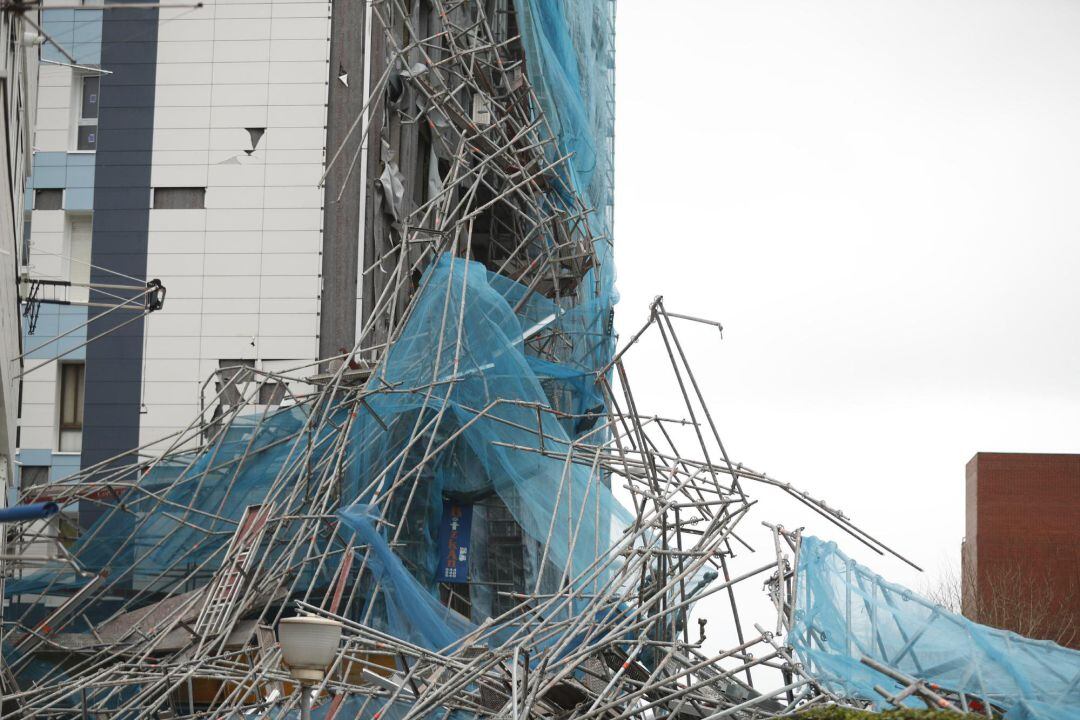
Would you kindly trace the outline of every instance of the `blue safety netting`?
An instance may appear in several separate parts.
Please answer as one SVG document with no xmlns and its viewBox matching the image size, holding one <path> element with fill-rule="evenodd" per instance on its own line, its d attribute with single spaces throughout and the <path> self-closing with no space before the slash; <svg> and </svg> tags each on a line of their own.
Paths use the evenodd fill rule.
<svg viewBox="0 0 1080 720">
<path fill-rule="evenodd" d="M 108 509 L 71 549 L 85 576 L 60 563 L 6 584 L 6 596 L 29 608 L 39 593 L 66 595 L 85 587 L 89 574 L 104 573 L 88 602 L 62 631 L 89 632 L 88 624 L 206 584 L 217 569 L 247 506 L 272 502 L 278 514 L 303 515 L 307 494 L 289 491 L 313 481 L 312 468 L 323 466 L 345 428 L 347 453 L 339 475 L 344 524 L 338 537 L 313 538 L 315 556 L 329 543 L 352 542 L 369 549 L 365 589 L 379 594 L 343 611 L 356 618 L 364 616 L 401 637 L 433 649 L 457 638 L 492 609 L 491 590 L 480 584 L 473 592 L 473 617 L 467 619 L 445 610 L 438 601 L 436 540 L 443 497 L 496 497 L 509 511 L 525 536 L 526 590 L 554 591 L 586 573 L 632 520 L 590 466 L 560 460 L 578 439 L 601 445 L 607 403 L 597 377 L 614 355 L 613 307 L 617 301 L 612 244 L 614 77 L 614 0 L 514 0 L 529 75 L 555 141 L 546 148 L 550 162 L 570 154 L 546 199 L 549 209 L 572 217 L 584 203 L 595 257 L 572 291 L 554 300 L 470 261 L 444 254 L 427 269 L 405 327 L 376 372 L 369 387 L 382 390 L 358 406 L 341 407 L 338 396 L 260 416 L 237 419 L 222 437 L 200 452 L 172 457 L 135 479 L 139 487 L 102 492 L 98 501 Z M 292 558 L 303 590 L 332 582 L 332 568 Z M 312 414 L 331 416 L 318 432 L 310 431 Z M 590 578 L 599 587 L 609 575 L 605 571 Z"/>
<path fill-rule="evenodd" d="M 397 636 L 432 650 L 444 649 L 475 628 L 467 619 L 440 602 L 432 593 L 409 572 L 399 556 L 394 553 L 385 537 L 378 529 L 380 512 L 370 505 L 356 504 L 340 512 L 339 516 L 344 524 L 356 533 L 356 540 L 371 551 L 366 555 L 368 566 L 381 588 L 385 604 L 388 626 L 396 631 Z"/>
<path fill-rule="evenodd" d="M 313 481 L 311 469 L 321 467 L 346 431 L 345 465 L 340 476 L 343 505 L 376 503 L 383 519 L 400 530 L 391 538 L 369 533 L 360 543 L 372 548 L 383 593 L 384 627 L 424 646 L 439 647 L 461 634 L 462 626 L 449 622 L 448 629 L 418 628 L 414 619 L 431 610 L 436 598 L 437 535 L 444 496 L 498 496 L 512 514 L 532 548 L 528 587 L 543 577 L 543 587 L 552 591 L 586 571 L 630 522 L 630 516 L 586 464 L 569 463 L 556 456 L 571 451 L 572 435 L 551 405 L 534 365 L 553 375 L 558 365 L 526 356 L 523 334 L 532 318 L 515 315 L 507 298 L 525 292 L 504 279 L 497 279 L 480 264 L 444 254 L 426 271 L 421 292 L 402 332 L 368 385 L 377 391 L 360 404 L 334 408 L 335 397 L 325 397 L 320 406 L 295 406 L 269 415 L 240 418 L 208 449 L 160 463 L 138 479 L 138 486 L 100 497 L 111 509 L 77 541 L 71 552 L 88 573 L 109 572 L 98 588 L 118 600 L 98 602 L 63 631 L 86 631 L 83 620 L 96 621 L 109 616 L 123 601 L 130 610 L 168 593 L 192 590 L 210 580 L 247 506 L 273 502 L 281 513 L 303 514 L 305 493 L 294 491 Z M 7 584 L 7 596 L 72 592 L 89 581 L 61 563 Z M 307 587 L 329 583 L 332 568 L 322 568 L 317 575 L 299 556 L 294 559 Z M 313 430 L 312 412 L 330 412 L 330 421 Z M 374 509 L 352 509 L 345 517 L 367 517 Z M 583 364 L 567 372 L 585 375 Z"/>
<path fill-rule="evenodd" d="M 614 173 L 614 0 L 513 0 L 526 62 L 526 70 L 537 97 L 554 143 L 545 148 L 549 163 L 569 154 L 570 160 L 557 168 L 565 183 L 548 193 L 548 202 L 572 215 L 584 200 L 591 210 L 587 220 L 594 240 L 595 265 L 587 272 L 571 304 L 561 304 L 561 310 L 570 314 L 559 319 L 571 336 L 585 341 L 573 351 L 594 371 L 602 369 L 614 351 L 613 307 L 617 301 L 615 265 L 612 248 Z"/>
<path fill-rule="evenodd" d="M 393 504 L 408 493 L 390 491 L 397 484 L 415 482 L 426 514 L 405 531 L 386 539 L 402 541 L 394 551 L 429 592 L 434 592 L 435 540 L 442 497 L 498 495 L 538 553 L 530 570 L 529 587 L 540 577 L 554 590 L 588 570 L 632 520 L 586 463 L 566 462 L 573 439 L 550 402 L 525 348 L 524 334 L 533 320 L 515 315 L 507 298 L 509 281 L 498 279 L 478 263 L 442 254 L 424 276 L 423 289 L 400 336 L 368 385 L 388 391 L 369 396 L 354 425 L 357 453 L 350 472 L 357 484 L 358 503 L 378 503 L 384 520 L 395 524 Z M 412 596 L 408 588 L 393 588 L 399 599 Z M 421 439 L 404 450 L 409 437 Z M 416 427 L 430 428 L 415 436 Z M 409 628 L 390 628 L 408 634 Z"/>
<path fill-rule="evenodd" d="M 571 154 L 568 171 L 572 189 L 588 198 L 597 214 L 597 226 L 610 233 L 613 198 L 614 76 L 615 0 L 515 0 L 514 6 L 527 64 L 527 73 L 552 133 L 557 141 L 557 149 L 548 149 L 549 161 L 566 154 Z"/>
<path fill-rule="evenodd" d="M 312 439 L 300 433 L 307 421 L 307 409 L 294 407 L 265 416 L 238 417 L 217 441 L 200 454 L 188 453 L 156 465 L 138 479 L 138 488 L 104 488 L 98 493 L 99 502 L 110 509 L 78 538 L 70 552 L 88 574 L 109 573 L 101 587 L 131 592 L 155 593 L 174 591 L 179 581 L 195 573 L 197 585 L 209 580 L 219 565 L 223 551 L 247 507 L 267 502 L 270 488 L 284 469 L 283 486 L 302 482 L 306 465 L 296 459 L 309 442 L 322 451 L 329 447 L 330 433 Z M 59 563 L 54 567 L 6 584 L 7 596 L 76 589 L 88 583 L 88 576 L 76 574 L 69 565 Z"/>
<path fill-rule="evenodd" d="M 811 672 L 836 694 L 864 699 L 884 708 L 885 701 L 874 689 L 875 684 L 894 692 L 899 689 L 896 682 L 859 662 L 866 655 L 911 677 L 924 679 L 950 690 L 962 692 L 1004 708 L 1008 719 L 1063 720 L 1080 718 L 1080 653 L 1049 642 L 1025 638 L 1014 633 L 980 625 L 936 605 L 901 586 L 889 582 L 842 554 L 835 544 L 804 535 L 798 565 L 796 614 L 788 641 Z M 923 703 L 909 698 L 909 705 L 919 706 Z"/>
</svg>

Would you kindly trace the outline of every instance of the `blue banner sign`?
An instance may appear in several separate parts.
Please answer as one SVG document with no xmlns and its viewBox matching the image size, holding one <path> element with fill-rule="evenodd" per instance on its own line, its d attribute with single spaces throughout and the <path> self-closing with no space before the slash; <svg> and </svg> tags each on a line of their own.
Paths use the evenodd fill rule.
<svg viewBox="0 0 1080 720">
<path fill-rule="evenodd" d="M 469 579 L 469 555 L 471 543 L 471 530 L 473 506 L 444 499 L 442 519 L 439 527 L 438 546 L 439 560 L 436 575 L 436 582 L 467 584 Z"/>
</svg>

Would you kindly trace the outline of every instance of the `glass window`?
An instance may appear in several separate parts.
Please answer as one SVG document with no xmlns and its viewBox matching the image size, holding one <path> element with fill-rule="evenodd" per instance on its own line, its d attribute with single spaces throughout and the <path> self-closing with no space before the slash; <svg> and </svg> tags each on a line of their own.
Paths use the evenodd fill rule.
<svg viewBox="0 0 1080 720">
<path fill-rule="evenodd" d="M 81 452 L 85 385 L 85 365 L 81 363 L 65 363 L 60 366 L 60 406 L 59 429 L 59 451 L 64 452 Z"/>
<path fill-rule="evenodd" d="M 37 485 L 47 484 L 49 481 L 49 476 L 50 466 L 33 466 L 25 465 L 21 467 L 21 489 L 25 489 Z"/>
<path fill-rule="evenodd" d="M 30 236 L 31 238 L 31 216 L 28 212 L 24 217 L 22 244 L 21 265 L 29 265 L 31 245 Z"/>
<path fill-rule="evenodd" d="M 82 150 L 96 150 L 97 129 L 96 125 L 80 125 L 78 129 L 77 142 L 77 149 Z"/>
<path fill-rule="evenodd" d="M 97 126 L 99 114 L 100 94 L 100 83 L 101 79 L 99 75 L 84 75 L 77 76 L 79 99 L 77 104 L 79 111 L 76 130 L 76 146 L 78 150 L 96 150 Z"/>
<path fill-rule="evenodd" d="M 82 88 L 81 119 L 98 119 L 98 104 L 100 85 L 100 76 L 84 76 L 82 79 Z"/>
<path fill-rule="evenodd" d="M 205 209 L 205 187 L 160 187 L 154 189 L 153 198 L 153 209 Z"/>
<path fill-rule="evenodd" d="M 63 202 L 63 189 L 35 189 L 34 204 L 34 210 L 61 210 Z"/>
</svg>

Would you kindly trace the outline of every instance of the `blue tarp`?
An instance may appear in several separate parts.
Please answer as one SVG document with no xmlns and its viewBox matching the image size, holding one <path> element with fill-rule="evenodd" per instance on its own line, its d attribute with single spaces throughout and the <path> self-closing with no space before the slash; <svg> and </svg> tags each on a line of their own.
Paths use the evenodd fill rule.
<svg viewBox="0 0 1080 720">
<path fill-rule="evenodd" d="M 889 582 L 841 553 L 835 544 L 804 535 L 798 566 L 796 619 L 788 640 L 810 671 L 837 694 L 867 699 L 883 709 L 885 701 L 872 687 L 895 688 L 897 683 L 859 662 L 865 655 L 910 676 L 920 678 L 954 691 L 965 692 L 1006 709 L 1009 720 L 1080 720 L 1080 652 L 979 624 L 936 605 L 901 586 Z M 914 698 L 908 704 L 922 706 Z"/>
</svg>

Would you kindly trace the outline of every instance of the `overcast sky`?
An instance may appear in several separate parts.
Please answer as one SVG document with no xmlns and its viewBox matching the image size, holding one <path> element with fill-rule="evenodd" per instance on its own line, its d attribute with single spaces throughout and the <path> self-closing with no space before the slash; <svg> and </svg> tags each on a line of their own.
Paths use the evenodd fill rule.
<svg viewBox="0 0 1080 720">
<path fill-rule="evenodd" d="M 624 339 L 643 322 L 652 296 L 662 294 L 670 310 L 713 317 L 725 324 L 724 336 L 690 327 L 694 355 L 732 458 L 812 491 L 935 573 L 958 558 L 964 520 L 964 465 L 978 451 L 1080 452 L 1080 41 L 1080 3 L 1036 0 L 866 0 L 836 1 L 620 0 L 617 31 L 616 242 L 620 294 L 617 324 Z M 897 561 L 866 554 L 822 524 L 757 490 L 763 502 L 752 521 L 777 520 L 841 542 L 843 548 L 892 579 L 920 590 L 926 580 Z M 672 386 L 651 375 L 647 351 L 632 369 L 639 393 L 660 401 Z"/>
</svg>

